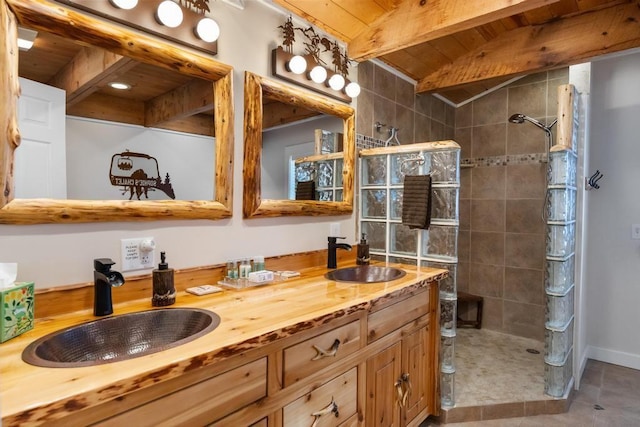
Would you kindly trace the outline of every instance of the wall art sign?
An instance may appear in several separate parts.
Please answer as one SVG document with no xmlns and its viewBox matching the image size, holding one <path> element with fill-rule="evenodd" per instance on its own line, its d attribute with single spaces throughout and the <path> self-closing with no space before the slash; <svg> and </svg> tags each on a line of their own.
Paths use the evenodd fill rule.
<svg viewBox="0 0 640 427">
<path fill-rule="evenodd" d="M 129 194 L 129 200 L 133 200 L 134 194 L 139 201 L 142 196 L 148 199 L 148 192 L 158 190 L 163 192 L 172 199 L 175 199 L 175 194 L 171 182 L 170 177 L 168 172 L 162 179 L 160 172 L 157 159 L 147 154 L 127 151 L 115 154 L 111 157 L 111 164 L 109 177 L 112 185 L 120 187 L 123 195 Z"/>
</svg>

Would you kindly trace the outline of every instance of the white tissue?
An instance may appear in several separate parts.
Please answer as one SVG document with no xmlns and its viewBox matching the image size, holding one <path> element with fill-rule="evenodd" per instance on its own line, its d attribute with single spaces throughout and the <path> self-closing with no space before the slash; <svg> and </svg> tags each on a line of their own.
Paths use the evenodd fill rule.
<svg viewBox="0 0 640 427">
<path fill-rule="evenodd" d="M 17 263 L 0 263 L 0 289 L 4 289 L 13 287 L 15 285 L 15 281 L 17 277 Z"/>
</svg>

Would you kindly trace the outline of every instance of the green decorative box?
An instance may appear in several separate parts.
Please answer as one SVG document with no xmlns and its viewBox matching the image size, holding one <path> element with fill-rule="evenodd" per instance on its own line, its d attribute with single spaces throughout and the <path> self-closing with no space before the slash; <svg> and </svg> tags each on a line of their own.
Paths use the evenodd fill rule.
<svg viewBox="0 0 640 427">
<path fill-rule="evenodd" d="M 4 342 L 34 328 L 34 282 L 16 282 L 15 286 L 0 290 L 1 301 L 0 312 L 0 342 Z"/>
</svg>

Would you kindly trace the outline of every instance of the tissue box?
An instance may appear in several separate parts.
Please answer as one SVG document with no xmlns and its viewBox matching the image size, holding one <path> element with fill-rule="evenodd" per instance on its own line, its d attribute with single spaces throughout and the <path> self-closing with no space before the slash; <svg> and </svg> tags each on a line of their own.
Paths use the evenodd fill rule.
<svg viewBox="0 0 640 427">
<path fill-rule="evenodd" d="M 34 282 L 16 282 L 15 286 L 0 290 L 1 301 L 0 308 L 0 342 L 4 342 L 34 328 Z"/>
</svg>

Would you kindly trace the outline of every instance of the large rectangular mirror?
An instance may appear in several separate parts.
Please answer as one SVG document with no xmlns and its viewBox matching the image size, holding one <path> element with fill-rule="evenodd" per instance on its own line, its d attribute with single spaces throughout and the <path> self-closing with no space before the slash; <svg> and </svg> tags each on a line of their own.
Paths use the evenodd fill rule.
<svg viewBox="0 0 640 427">
<path fill-rule="evenodd" d="M 0 0 L 2 8 L 2 31 L 6 36 L 2 51 L 2 75 L 11 88 L 2 118 L 9 124 L 7 138 L 0 145 L 0 182 L 4 191 L 0 198 L 0 223 L 31 223 L 117 221 L 191 218 L 218 219 L 231 216 L 233 151 L 231 81 L 232 68 L 203 55 L 176 47 L 154 37 L 144 35 L 46 0 Z M 17 32 L 37 31 L 34 47 L 20 52 L 16 45 Z M 118 91 L 107 85 L 113 82 L 127 83 L 129 89 Z"/>
<path fill-rule="evenodd" d="M 319 95 L 302 90 L 247 72 L 245 76 L 245 102 L 244 213 L 244 218 L 291 215 L 337 215 L 352 213 L 353 206 L 355 135 L 355 112 L 353 108 Z"/>
</svg>

